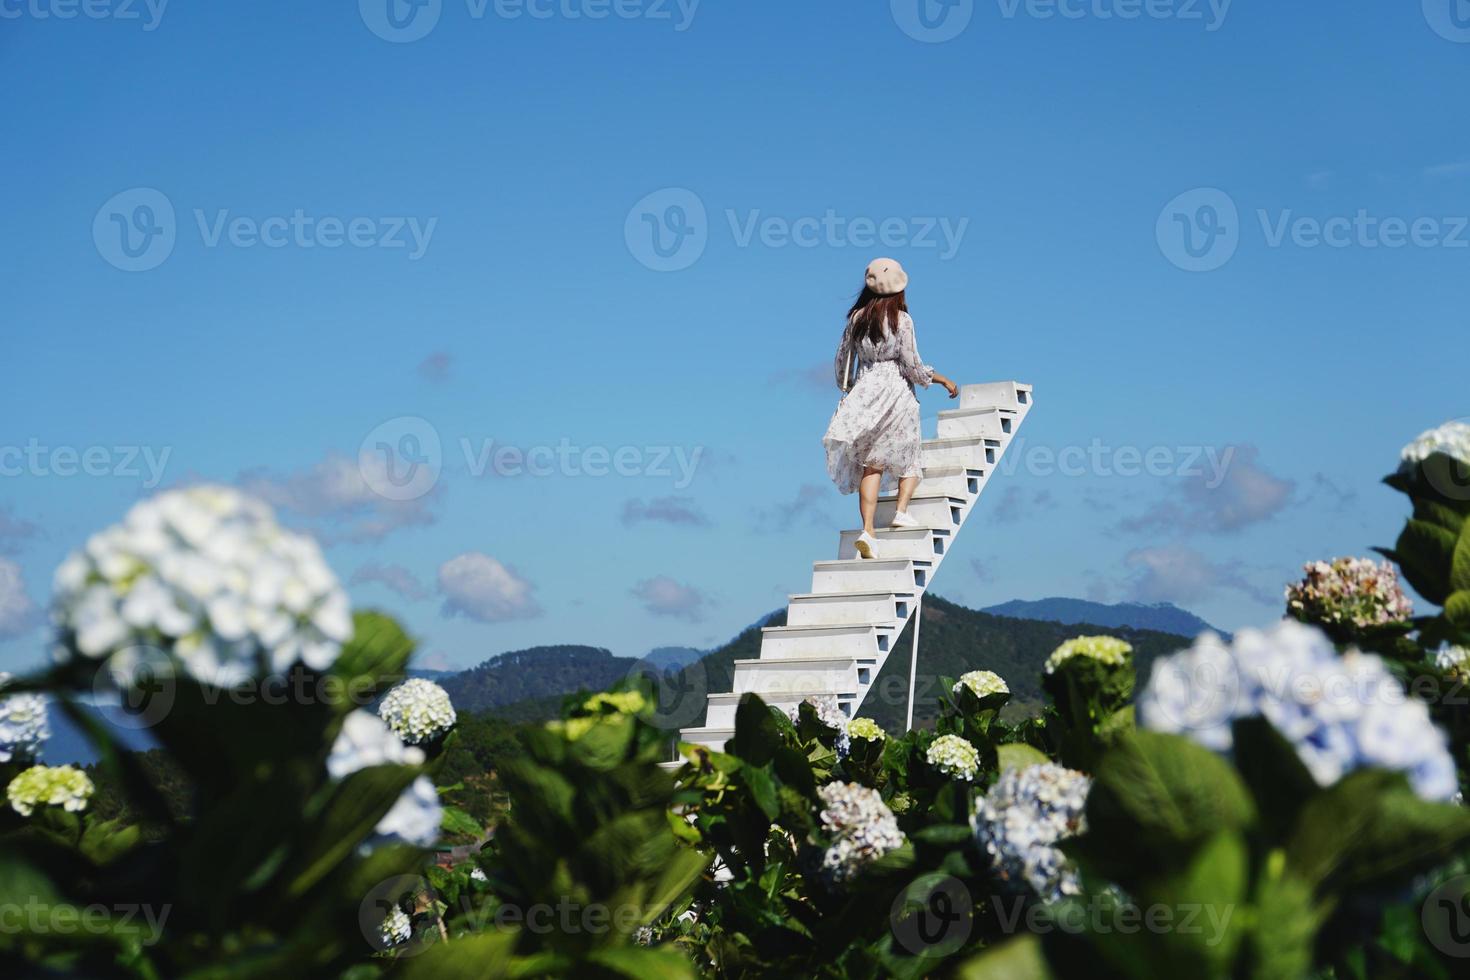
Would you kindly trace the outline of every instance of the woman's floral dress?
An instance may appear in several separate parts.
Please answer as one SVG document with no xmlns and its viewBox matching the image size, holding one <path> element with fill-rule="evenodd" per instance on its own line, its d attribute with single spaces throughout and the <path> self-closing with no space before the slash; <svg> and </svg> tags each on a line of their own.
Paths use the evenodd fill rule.
<svg viewBox="0 0 1470 980">
<path fill-rule="evenodd" d="M 921 434 L 919 405 L 912 386 L 928 387 L 933 381 L 933 369 L 919 360 L 912 318 L 906 313 L 900 313 L 896 327 L 890 329 L 876 345 L 866 334 L 854 342 L 852 321 L 848 324 L 835 358 L 834 371 L 840 388 L 849 350 L 853 351 L 859 366 L 857 380 L 836 409 L 823 440 L 829 474 L 843 495 L 857 491 L 865 466 L 883 470 L 882 492 L 892 492 L 901 478 L 921 476 Z"/>
</svg>

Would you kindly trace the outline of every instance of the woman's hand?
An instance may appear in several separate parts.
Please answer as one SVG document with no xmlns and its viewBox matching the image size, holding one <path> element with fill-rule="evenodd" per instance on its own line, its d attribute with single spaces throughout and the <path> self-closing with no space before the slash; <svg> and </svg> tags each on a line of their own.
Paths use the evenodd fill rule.
<svg viewBox="0 0 1470 980">
<path fill-rule="evenodd" d="M 951 399 L 957 398 L 959 393 L 958 387 L 954 382 L 938 372 L 932 372 L 932 381 L 945 387 Z"/>
</svg>

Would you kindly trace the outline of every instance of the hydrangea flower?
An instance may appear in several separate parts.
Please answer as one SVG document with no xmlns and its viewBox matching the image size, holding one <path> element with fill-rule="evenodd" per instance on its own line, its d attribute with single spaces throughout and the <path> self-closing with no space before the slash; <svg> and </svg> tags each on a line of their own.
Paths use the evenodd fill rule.
<svg viewBox="0 0 1470 980">
<path fill-rule="evenodd" d="M 952 687 L 952 694 L 958 695 L 962 687 L 967 688 L 979 699 L 992 694 L 1009 693 L 1009 688 L 1004 679 L 994 672 L 987 670 L 978 670 L 964 673 Z"/>
<path fill-rule="evenodd" d="M 22 816 L 30 816 L 37 806 L 59 806 L 70 813 L 84 810 L 94 790 L 94 785 L 86 773 L 70 765 L 51 767 L 37 765 L 25 770 L 12 779 L 7 788 L 7 797 L 12 808 Z"/>
<path fill-rule="evenodd" d="M 1111 636 L 1080 636 L 1064 642 L 1049 655 L 1044 667 L 1045 673 L 1052 674 L 1065 662 L 1077 656 L 1083 656 L 1107 666 L 1122 666 L 1127 662 L 1133 648 L 1126 642 Z"/>
<path fill-rule="evenodd" d="M 390 948 L 406 942 L 412 938 L 412 923 L 410 917 L 400 907 L 395 904 L 390 909 L 380 927 L 379 938 L 383 947 Z"/>
<path fill-rule="evenodd" d="M 638 714 L 647 708 L 647 701 L 639 691 L 630 690 L 621 692 L 603 692 L 592 695 L 583 705 L 583 710 L 591 712 L 603 712 L 609 708 L 611 713 L 624 714 Z"/>
<path fill-rule="evenodd" d="M 1264 716 L 1294 748 L 1319 785 L 1329 786 L 1351 771 L 1368 766 L 1405 772 L 1418 795 L 1429 800 L 1450 800 L 1457 792 L 1456 770 L 1444 734 L 1432 723 L 1426 704 L 1407 695 L 1379 657 L 1352 650 L 1340 657 L 1328 637 L 1316 628 L 1287 619 L 1265 630 L 1243 630 L 1229 646 L 1213 633 L 1202 634 L 1191 648 L 1159 661 L 1137 703 L 1139 723 L 1147 729 L 1185 735 L 1218 752 L 1227 753 L 1233 748 L 1232 721 L 1237 718 Z"/>
<path fill-rule="evenodd" d="M 970 742 L 957 735 L 950 734 L 941 736 L 930 745 L 926 754 L 926 761 L 941 772 L 954 778 L 966 781 L 972 780 L 978 768 L 979 760 L 978 752 Z"/>
<path fill-rule="evenodd" d="M 363 769 L 383 765 L 421 765 L 425 758 L 423 751 L 416 747 L 406 746 L 381 718 L 365 709 L 357 709 L 347 715 L 330 751 L 327 763 L 328 772 L 333 778 L 340 779 Z"/>
<path fill-rule="evenodd" d="M 165 493 L 134 505 L 122 522 L 98 533 L 60 565 L 55 576 L 53 618 L 60 634 L 55 656 L 61 663 L 77 658 L 99 661 L 137 647 L 169 650 L 195 680 L 223 687 L 234 686 L 269 672 L 282 673 L 299 661 L 318 671 L 329 668 L 354 632 L 348 600 L 313 539 L 280 529 L 267 506 L 230 488 L 204 485 Z"/>
<path fill-rule="evenodd" d="M 877 791 L 857 783 L 831 782 L 819 788 L 818 795 L 824 806 L 820 813 L 820 824 L 831 840 L 821 858 L 821 874 L 833 888 L 845 884 L 875 860 L 904 844 L 905 839 L 892 812 L 885 804 Z"/>
<path fill-rule="evenodd" d="M 410 678 L 395 687 L 385 696 L 378 709 L 378 714 L 405 743 L 412 745 L 429 743 L 445 735 L 456 724 L 457 716 L 447 692 L 434 682 L 420 678 Z"/>
<path fill-rule="evenodd" d="M 1286 588 L 1287 612 L 1299 621 L 1327 626 L 1350 625 L 1360 629 L 1405 622 L 1413 615 L 1413 604 L 1400 587 L 1395 567 L 1387 561 L 1379 563 L 1367 558 L 1335 558 L 1331 562 L 1317 561 L 1304 564 L 1305 579 Z"/>
<path fill-rule="evenodd" d="M 429 777 L 421 775 L 403 793 L 374 828 L 374 844 L 395 840 L 421 847 L 429 847 L 438 841 L 443 812 L 437 790 Z"/>
<path fill-rule="evenodd" d="M 1436 654 L 1436 664 L 1439 669 L 1449 675 L 1454 679 L 1463 683 L 1470 682 L 1470 648 L 1445 644 L 1439 650 Z"/>
<path fill-rule="evenodd" d="M 846 729 L 849 736 L 853 738 L 860 738 L 872 741 L 884 741 L 887 737 L 886 732 L 872 719 L 864 717 L 858 717 L 848 723 Z"/>
<path fill-rule="evenodd" d="M 817 695 L 804 698 L 802 702 L 791 709 L 788 714 L 793 722 L 799 721 L 801 704 L 810 704 L 815 711 L 818 720 L 824 725 L 837 733 L 836 750 L 839 759 L 847 757 L 850 747 L 850 738 L 848 732 L 848 720 L 841 708 L 838 699 L 835 695 Z"/>
<path fill-rule="evenodd" d="M 1424 432 L 1401 450 L 1401 470 L 1408 470 L 1417 466 L 1436 453 L 1442 453 L 1470 467 L 1470 424 L 1462 421 L 1451 421 L 1434 429 Z"/>
<path fill-rule="evenodd" d="M 1005 771 L 978 804 L 972 822 L 980 848 L 991 856 L 997 875 L 1005 881 L 1028 886 L 1045 901 L 1054 902 L 1080 891 L 1078 874 L 1055 844 L 1085 830 L 1085 804 L 1092 781 L 1081 773 L 1049 762 Z"/>
<path fill-rule="evenodd" d="M 0 693 L 0 763 L 8 763 L 18 758 L 33 761 L 39 758 L 43 744 L 50 736 L 46 698 L 38 693 L 22 693 L 6 696 Z M 11 678 L 10 673 L 0 672 L 0 692 Z"/>
</svg>

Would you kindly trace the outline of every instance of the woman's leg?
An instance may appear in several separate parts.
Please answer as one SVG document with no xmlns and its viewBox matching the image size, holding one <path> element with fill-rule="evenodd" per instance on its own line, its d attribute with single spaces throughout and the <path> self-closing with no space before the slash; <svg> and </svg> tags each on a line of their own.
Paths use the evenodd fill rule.
<svg viewBox="0 0 1470 980">
<path fill-rule="evenodd" d="M 919 481 L 919 477 L 905 477 L 900 480 L 896 505 L 897 512 L 906 513 L 911 500 Z"/>
<path fill-rule="evenodd" d="M 883 474 L 882 470 L 869 467 L 865 467 L 859 488 L 859 499 L 863 530 L 870 534 L 874 534 L 874 527 L 873 523 Z"/>
</svg>

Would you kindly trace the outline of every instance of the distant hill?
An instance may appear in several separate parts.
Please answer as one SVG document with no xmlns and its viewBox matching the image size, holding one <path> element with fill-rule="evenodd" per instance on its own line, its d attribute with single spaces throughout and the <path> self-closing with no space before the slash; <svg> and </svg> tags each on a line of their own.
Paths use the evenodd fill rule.
<svg viewBox="0 0 1470 980">
<path fill-rule="evenodd" d="M 523 702 L 552 702 L 550 716 L 554 716 L 562 696 L 582 688 L 593 691 L 606 689 L 627 675 L 639 663 L 635 659 L 614 656 L 608 649 L 579 645 L 557 645 L 537 647 L 505 653 L 468 670 L 435 678 L 449 694 L 457 709 L 503 715 L 502 709 Z"/>
<path fill-rule="evenodd" d="M 1108 628 L 1129 627 L 1167 632 L 1192 638 L 1207 630 L 1224 633 L 1197 616 L 1170 603 L 1125 603 L 1107 604 L 1074 598 L 1052 597 L 1034 601 L 1014 600 L 981 610 L 995 615 L 1072 624 L 1091 624 Z"/>
<path fill-rule="evenodd" d="M 968 670 L 989 669 L 1001 675 L 1012 689 L 1011 715 L 1035 711 L 1044 702 L 1040 680 L 1045 659 L 1061 642 L 1078 634 L 1075 626 L 1043 620 L 1007 617 L 967 608 L 930 594 L 925 597 L 922 618 L 915 719 L 916 726 L 925 727 L 936 716 L 940 676 L 957 677 Z M 900 636 L 858 712 L 872 718 L 889 731 L 903 731 L 905 721 L 912 622 Z M 730 643 L 702 659 L 709 692 L 731 691 L 735 660 L 759 657 L 760 629 L 752 626 Z M 1139 677 L 1146 680 L 1154 658 L 1186 646 L 1190 641 L 1185 635 L 1126 627 L 1107 627 L 1107 632 L 1133 644 Z M 783 612 L 766 625 L 780 625 L 785 621 Z M 703 724 L 704 714 L 691 724 Z"/>
<path fill-rule="evenodd" d="M 707 651 L 690 647 L 674 646 L 653 648 L 643 657 L 644 661 L 662 670 L 680 667 L 695 661 L 706 655 Z"/>
</svg>

